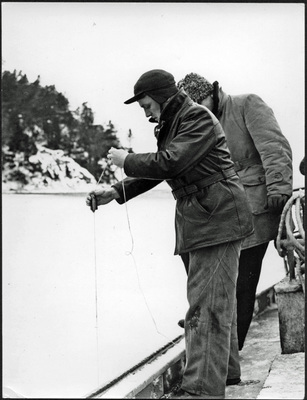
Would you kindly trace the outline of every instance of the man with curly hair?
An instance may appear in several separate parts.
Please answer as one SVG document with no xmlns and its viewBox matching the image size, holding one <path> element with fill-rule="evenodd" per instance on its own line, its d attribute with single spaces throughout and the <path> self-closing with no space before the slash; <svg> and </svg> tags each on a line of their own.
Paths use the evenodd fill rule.
<svg viewBox="0 0 307 400">
<path fill-rule="evenodd" d="M 233 96 L 225 93 L 216 81 L 212 84 L 202 76 L 196 73 L 190 73 L 177 83 L 177 87 L 184 90 L 195 102 L 206 107 L 217 117 L 224 130 L 229 150 L 237 172 L 245 189 L 253 217 L 254 233 L 243 241 L 239 264 L 239 273 L 237 283 L 237 324 L 239 351 L 243 348 L 244 343 L 253 315 L 257 285 L 259 280 L 263 259 L 270 241 L 276 239 L 282 209 L 292 193 L 292 153 L 289 143 L 282 133 L 278 123 L 271 108 L 257 94 L 246 94 Z"/>
</svg>

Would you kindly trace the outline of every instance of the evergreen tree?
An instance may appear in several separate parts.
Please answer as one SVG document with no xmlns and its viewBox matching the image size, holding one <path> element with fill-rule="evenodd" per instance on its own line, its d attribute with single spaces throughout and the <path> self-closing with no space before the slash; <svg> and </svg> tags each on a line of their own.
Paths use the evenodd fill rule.
<svg viewBox="0 0 307 400">
<path fill-rule="evenodd" d="M 94 124 L 94 113 L 85 101 L 80 109 L 69 111 L 69 102 L 63 94 L 58 92 L 54 85 L 42 87 L 40 83 L 40 76 L 31 84 L 21 71 L 17 74 L 15 69 L 14 73 L 5 70 L 2 75 L 2 146 L 7 146 L 11 154 L 20 152 L 24 154 L 25 160 L 37 152 L 37 145 L 41 144 L 53 150 L 59 149 L 72 158 L 94 175 L 98 179 L 102 171 L 102 165 L 106 166 L 105 181 L 110 183 L 116 180 L 113 169 L 109 164 L 105 165 L 106 158 L 108 150 L 112 147 L 120 148 L 121 144 L 116 135 L 116 131 L 111 121 L 106 127 Z"/>
</svg>

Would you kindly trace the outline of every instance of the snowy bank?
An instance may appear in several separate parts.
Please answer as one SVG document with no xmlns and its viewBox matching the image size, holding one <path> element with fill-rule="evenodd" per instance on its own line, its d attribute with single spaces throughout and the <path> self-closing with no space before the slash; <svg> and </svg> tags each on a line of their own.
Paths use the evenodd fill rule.
<svg viewBox="0 0 307 400">
<path fill-rule="evenodd" d="M 64 151 L 60 150 L 52 150 L 42 146 L 38 146 L 38 152 L 26 159 L 24 153 L 12 153 L 7 149 L 3 149 L 2 192 L 7 193 L 56 193 L 87 192 L 96 185 L 96 179 L 88 170 L 82 167 L 70 157 L 64 155 Z"/>
</svg>

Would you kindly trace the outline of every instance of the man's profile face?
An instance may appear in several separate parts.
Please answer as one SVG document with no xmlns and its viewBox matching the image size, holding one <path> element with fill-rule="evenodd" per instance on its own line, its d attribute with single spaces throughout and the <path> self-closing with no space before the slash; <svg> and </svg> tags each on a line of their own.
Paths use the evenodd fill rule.
<svg viewBox="0 0 307 400">
<path fill-rule="evenodd" d="M 160 104 L 147 95 L 139 100 L 138 101 L 140 107 L 144 109 L 145 114 L 147 118 L 151 118 L 155 119 L 156 122 L 159 122 L 160 116 L 161 115 Z"/>
</svg>

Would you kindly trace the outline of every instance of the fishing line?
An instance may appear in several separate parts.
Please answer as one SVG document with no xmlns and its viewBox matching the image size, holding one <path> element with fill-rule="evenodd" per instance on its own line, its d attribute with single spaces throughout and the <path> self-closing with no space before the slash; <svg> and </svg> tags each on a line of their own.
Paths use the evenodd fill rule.
<svg viewBox="0 0 307 400">
<path fill-rule="evenodd" d="M 134 249 L 134 238 L 132 232 L 129 214 L 127 204 L 126 193 L 123 181 L 123 171 L 120 167 L 121 172 L 123 193 L 125 206 L 125 210 L 131 242 L 131 247 L 130 251 L 126 251 L 125 255 L 130 255 L 132 258 L 136 273 L 138 285 L 141 294 L 149 314 L 155 327 L 156 332 L 161 336 L 169 340 L 172 344 L 177 345 L 181 348 L 184 349 L 177 340 L 170 339 L 168 336 L 159 331 L 156 321 L 151 311 L 146 297 L 142 288 L 138 270 L 138 267 L 133 253 Z M 100 380 L 100 368 L 99 345 L 99 324 L 98 301 L 98 280 L 96 250 L 96 230 L 95 211 L 98 207 L 96 197 L 93 193 L 91 196 L 91 203 L 90 205 L 93 212 L 94 226 L 94 254 L 95 276 L 95 315 L 96 327 L 95 325 L 96 333 L 97 361 L 97 373 L 98 387 Z M 96 184 L 97 187 L 101 180 L 108 165 L 108 162 L 103 169 L 99 178 Z"/>
<path fill-rule="evenodd" d="M 98 385 L 99 387 L 100 377 L 100 368 L 99 345 L 99 331 L 98 308 L 98 289 L 97 285 L 98 281 L 97 276 L 97 270 L 96 247 L 96 230 L 95 211 L 98 207 L 95 195 L 92 195 L 91 204 L 91 210 L 93 211 L 94 229 L 94 254 L 95 276 L 95 317 L 96 327 L 95 325 L 96 332 L 96 336 L 97 358 L 97 379 Z M 108 165 L 107 163 L 106 165 L 103 169 L 101 174 L 96 184 L 96 186 L 98 186 L 106 169 Z"/>
<path fill-rule="evenodd" d="M 121 181 L 125 206 L 125 210 L 128 226 L 129 233 L 131 241 L 131 247 L 130 251 L 126 251 L 125 255 L 130 255 L 132 258 L 136 273 L 138 284 L 139 289 L 149 314 L 155 327 L 156 333 L 170 341 L 174 346 L 176 345 L 185 351 L 185 347 L 181 345 L 180 341 L 178 341 L 178 337 L 174 339 L 171 339 L 163 333 L 159 331 L 156 321 L 150 308 L 146 297 L 142 287 L 139 275 L 138 268 L 133 252 L 134 250 L 134 238 L 132 232 L 129 213 L 128 211 L 126 193 L 124 183 L 123 170 L 124 169 L 120 168 L 122 179 Z M 94 250 L 95 256 L 94 260 L 95 264 L 95 294 L 96 316 L 96 335 L 97 355 L 98 369 L 97 367 L 98 377 L 98 384 L 99 386 L 100 370 L 99 345 L 98 325 L 98 299 L 97 276 L 96 247 L 96 234 L 95 219 L 95 215 L 94 211 L 98 208 L 95 195 L 93 195 L 91 204 L 91 208 L 94 214 Z M 96 185 L 99 185 L 103 175 L 108 165 L 107 163 L 104 168 Z M 224 250 L 223 254 L 221 258 L 218 263 L 216 270 L 221 263 L 223 259 L 225 253 L 228 246 Z"/>
<path fill-rule="evenodd" d="M 95 217 L 95 213 L 94 216 L 94 255 L 95 275 L 95 315 L 96 327 L 95 325 L 96 333 L 96 337 L 97 357 L 97 380 L 99 386 L 100 378 L 100 365 L 99 348 L 98 319 L 98 299 L 97 278 L 97 272 L 96 251 L 96 234 Z"/>
<path fill-rule="evenodd" d="M 128 227 L 131 239 L 132 244 L 130 253 L 128 250 L 125 255 L 129 255 L 132 257 L 137 277 L 139 289 L 141 293 L 145 303 L 154 325 L 157 333 L 167 339 L 172 343 L 179 346 L 179 347 L 183 349 L 185 348 L 179 344 L 181 343 L 176 343 L 175 341 L 159 331 L 157 324 L 148 304 L 145 294 L 142 288 L 139 276 L 137 264 L 136 262 L 133 254 L 134 242 L 130 221 L 127 204 L 126 197 L 125 189 L 123 181 L 123 171 L 121 167 L 121 173 L 122 177 L 121 184 L 122 182 L 123 195 L 125 203 L 126 215 L 128 223 Z M 224 250 L 212 276 L 206 286 L 207 287 L 220 265 L 223 261 L 224 256 L 229 246 L 228 242 L 227 245 Z"/>
<path fill-rule="evenodd" d="M 121 180 L 125 205 L 126 216 L 128 225 L 128 228 L 131 240 L 131 249 L 130 251 L 126 251 L 126 255 L 130 255 L 132 258 L 136 273 L 137 277 L 138 285 L 140 292 L 144 300 L 144 302 L 151 318 L 154 325 L 157 333 L 165 338 L 169 340 L 175 345 L 179 345 L 179 347 L 184 348 L 178 343 L 177 343 L 161 332 L 159 330 L 155 319 L 148 304 L 147 299 L 141 285 L 140 279 L 138 271 L 138 267 L 133 254 L 134 246 L 134 240 L 131 228 L 130 219 L 127 204 L 126 194 L 123 179 L 124 181 L 123 174 L 123 169 L 121 168 L 121 172 L 122 180 Z"/>
</svg>

